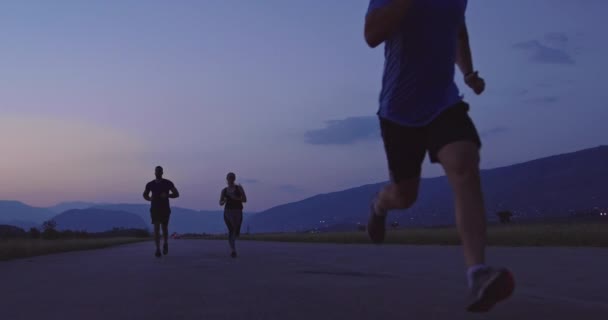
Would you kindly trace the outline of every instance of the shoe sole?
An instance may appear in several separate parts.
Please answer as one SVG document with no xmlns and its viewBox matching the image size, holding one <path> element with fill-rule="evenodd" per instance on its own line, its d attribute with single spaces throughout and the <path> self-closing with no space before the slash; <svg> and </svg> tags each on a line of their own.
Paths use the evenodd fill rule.
<svg viewBox="0 0 608 320">
<path fill-rule="evenodd" d="M 515 285 L 513 276 L 508 270 L 504 270 L 497 273 L 493 278 L 489 280 L 485 288 L 482 288 L 476 300 L 468 306 L 467 311 L 477 313 L 486 312 L 493 308 L 496 304 L 510 297 L 513 293 Z"/>
</svg>

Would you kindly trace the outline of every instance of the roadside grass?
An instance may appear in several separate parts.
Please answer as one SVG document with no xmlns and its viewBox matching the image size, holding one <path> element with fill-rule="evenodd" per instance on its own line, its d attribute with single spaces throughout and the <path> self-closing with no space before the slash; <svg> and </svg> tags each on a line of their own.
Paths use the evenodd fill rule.
<svg viewBox="0 0 608 320">
<path fill-rule="evenodd" d="M 119 238 L 104 238 L 82 239 L 51 240 L 35 239 L 18 239 L 0 240 L 0 261 L 55 253 L 106 248 L 118 245 L 144 241 L 148 240 L 147 238 L 121 237 Z"/>
<path fill-rule="evenodd" d="M 492 225 L 488 227 L 488 244 L 492 246 L 552 246 L 585 247 L 608 247 L 608 223 L 559 223 L 551 224 L 531 223 L 526 224 Z M 459 245 L 460 241 L 455 227 L 443 227 L 439 228 L 406 228 L 395 230 L 388 229 L 385 243 L 390 244 L 423 245 Z M 353 232 L 303 233 L 278 233 L 241 235 L 240 240 L 287 242 L 334 243 L 371 243 L 365 231 Z M 226 235 L 211 236 L 207 235 L 203 237 L 186 237 L 190 238 L 213 239 L 226 239 Z"/>
</svg>

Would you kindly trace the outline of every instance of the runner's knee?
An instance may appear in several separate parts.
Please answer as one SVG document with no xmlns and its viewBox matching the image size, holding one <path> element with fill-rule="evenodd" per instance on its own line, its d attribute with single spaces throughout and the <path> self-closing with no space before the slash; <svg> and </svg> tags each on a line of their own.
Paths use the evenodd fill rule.
<svg viewBox="0 0 608 320">
<path fill-rule="evenodd" d="M 469 181 L 476 180 L 479 178 L 479 166 L 478 162 L 474 159 L 466 158 L 462 158 L 443 166 L 447 176 L 451 183 L 455 184 L 459 184 L 466 183 Z"/>
<path fill-rule="evenodd" d="M 451 146 L 446 146 L 440 153 L 440 161 L 448 178 L 452 184 L 466 183 L 466 182 L 479 177 L 479 153 L 478 148 L 471 144 L 462 142 Z"/>
<path fill-rule="evenodd" d="M 408 192 L 399 194 L 396 199 L 396 204 L 398 208 L 396 209 L 406 209 L 410 208 L 416 201 L 417 199 L 417 195 L 415 192 L 408 191 Z"/>
<path fill-rule="evenodd" d="M 412 206 L 416 202 L 418 194 L 418 190 L 417 186 L 410 183 L 399 183 L 390 185 L 387 189 L 392 203 L 395 209 L 406 209 Z"/>
</svg>

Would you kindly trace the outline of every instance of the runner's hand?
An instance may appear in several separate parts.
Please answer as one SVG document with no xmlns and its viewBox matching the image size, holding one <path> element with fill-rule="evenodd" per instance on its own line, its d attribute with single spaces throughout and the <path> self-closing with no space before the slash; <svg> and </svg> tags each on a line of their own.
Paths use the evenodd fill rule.
<svg viewBox="0 0 608 320">
<path fill-rule="evenodd" d="M 485 88 L 485 82 L 483 78 L 479 77 L 478 72 L 476 71 L 464 77 L 465 83 L 478 95 L 479 95 L 484 92 Z"/>
</svg>

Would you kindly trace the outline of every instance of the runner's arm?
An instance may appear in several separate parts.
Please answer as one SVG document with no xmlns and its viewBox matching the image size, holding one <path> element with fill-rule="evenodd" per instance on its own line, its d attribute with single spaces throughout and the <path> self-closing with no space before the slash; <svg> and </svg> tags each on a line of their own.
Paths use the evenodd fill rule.
<svg viewBox="0 0 608 320">
<path fill-rule="evenodd" d="M 240 190 L 241 196 L 241 200 L 244 204 L 245 203 L 247 202 L 247 197 L 242 186 L 240 185 L 238 185 L 239 190 Z"/>
<path fill-rule="evenodd" d="M 146 201 L 150 201 L 152 200 L 150 196 L 150 193 L 151 191 L 148 184 L 147 184 L 143 193 L 143 197 Z"/>
<path fill-rule="evenodd" d="M 464 81 L 477 95 L 482 94 L 485 90 L 485 80 L 479 76 L 477 71 L 474 69 L 471 52 L 467 27 L 464 21 L 458 36 L 456 56 L 456 62 L 464 77 Z"/>
<path fill-rule="evenodd" d="M 176 188 L 174 184 L 172 184 L 170 190 L 169 198 L 178 198 L 180 196 L 179 192 Z"/>
<path fill-rule="evenodd" d="M 456 63 L 464 76 L 471 75 L 474 71 L 472 57 L 469 40 L 468 31 L 465 21 L 463 24 L 460 30 L 458 35 L 456 55 Z"/>
<path fill-rule="evenodd" d="M 225 189 L 223 189 L 221 193 L 219 202 L 220 206 L 224 206 L 226 204 Z"/>
<path fill-rule="evenodd" d="M 395 32 L 414 0 L 370 0 L 368 11 L 365 19 L 364 34 L 365 40 L 369 47 L 375 48 L 386 40 Z"/>
</svg>

